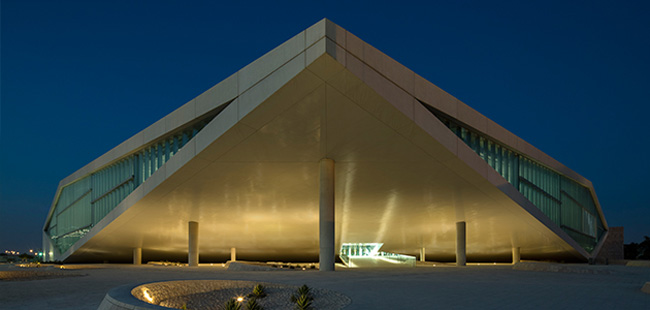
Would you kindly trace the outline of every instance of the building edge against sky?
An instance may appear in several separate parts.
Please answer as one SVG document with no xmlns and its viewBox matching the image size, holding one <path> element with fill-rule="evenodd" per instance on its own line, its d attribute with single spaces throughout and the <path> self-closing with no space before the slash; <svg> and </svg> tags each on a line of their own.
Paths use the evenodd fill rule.
<svg viewBox="0 0 650 310">
<path fill-rule="evenodd" d="M 435 260 L 455 260 L 458 223 L 466 223 L 466 253 L 469 260 L 508 260 L 516 251 L 523 258 L 585 261 L 596 256 L 607 235 L 608 228 L 593 187 L 589 181 L 337 25 L 324 19 L 297 35 L 61 181 L 43 228 L 43 246 L 48 261 L 130 261 L 137 251 L 145 259 L 187 259 L 189 222 L 197 222 L 201 260 L 224 260 L 235 247 L 239 255 L 253 259 L 281 259 L 312 260 L 319 256 L 319 223 L 323 224 L 319 214 L 319 166 L 322 159 L 331 159 L 335 166 L 334 207 L 334 249 L 339 249 L 342 243 L 383 243 L 385 251 L 420 255 Z"/>
</svg>

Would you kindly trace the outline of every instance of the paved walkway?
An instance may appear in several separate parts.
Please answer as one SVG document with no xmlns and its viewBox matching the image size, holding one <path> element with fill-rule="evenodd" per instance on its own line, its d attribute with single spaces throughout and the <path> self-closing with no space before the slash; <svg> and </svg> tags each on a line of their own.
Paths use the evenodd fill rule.
<svg viewBox="0 0 650 310">
<path fill-rule="evenodd" d="M 650 268 L 615 266 L 585 266 L 606 271 L 596 274 L 585 274 L 513 270 L 511 266 L 469 266 L 464 268 L 446 267 L 421 267 L 410 269 L 351 269 L 328 273 L 312 271 L 229 271 L 219 266 L 193 268 L 179 267 L 113 265 L 95 265 L 93 269 L 64 270 L 72 274 L 79 274 L 84 276 L 45 279 L 26 281 L 0 281 L 0 309 L 96 309 L 109 289 L 123 284 L 185 279 L 227 279 L 272 282 L 296 285 L 306 284 L 310 286 L 338 291 L 350 297 L 353 301 L 346 309 L 558 309 L 650 309 L 650 295 L 640 292 L 644 282 L 650 281 Z M 6 265 L 0 267 L 0 271 L 17 269 Z"/>
</svg>

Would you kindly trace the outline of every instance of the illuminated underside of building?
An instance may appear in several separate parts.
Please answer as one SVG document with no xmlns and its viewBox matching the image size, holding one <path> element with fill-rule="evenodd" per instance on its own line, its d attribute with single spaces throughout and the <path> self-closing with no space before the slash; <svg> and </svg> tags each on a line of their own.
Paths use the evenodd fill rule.
<svg viewBox="0 0 650 310">
<path fill-rule="evenodd" d="M 198 222 L 198 245 L 201 263 L 228 260 L 233 247 L 241 259 L 313 261 L 319 258 L 319 245 L 339 251 L 343 243 L 383 243 L 382 251 L 419 257 L 426 251 L 426 260 L 455 261 L 459 222 L 464 224 L 466 258 L 471 261 L 509 261 L 515 248 L 522 259 L 585 261 L 596 256 L 608 229 L 591 182 L 330 21 L 323 19 L 61 181 L 43 229 L 43 242 L 47 260 L 74 262 L 131 261 L 136 249 L 144 260 L 188 260 L 188 222 Z M 319 236 L 323 191 L 319 182 L 324 158 L 333 166 L 334 240 L 324 240 Z"/>
</svg>

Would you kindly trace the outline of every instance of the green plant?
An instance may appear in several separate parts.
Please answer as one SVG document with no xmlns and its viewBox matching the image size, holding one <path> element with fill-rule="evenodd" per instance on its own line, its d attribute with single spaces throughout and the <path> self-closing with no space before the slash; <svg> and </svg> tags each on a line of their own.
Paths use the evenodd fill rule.
<svg viewBox="0 0 650 310">
<path fill-rule="evenodd" d="M 306 295 L 300 295 L 296 300 L 296 305 L 295 309 L 300 310 L 304 310 L 313 309 L 311 306 L 313 299 L 313 297 Z"/>
<path fill-rule="evenodd" d="M 311 309 L 311 304 L 314 299 L 311 293 L 311 288 L 305 285 L 304 285 L 300 287 L 299 287 L 296 292 L 297 294 L 291 296 L 291 302 L 296 303 L 297 310 L 298 309 Z"/>
<path fill-rule="evenodd" d="M 263 307 L 258 304 L 256 298 L 252 298 L 248 300 L 246 307 L 247 310 L 263 310 Z"/>
<path fill-rule="evenodd" d="M 297 293 L 300 295 L 304 295 L 311 296 L 311 289 L 306 285 L 302 285 L 302 286 L 298 288 Z"/>
<path fill-rule="evenodd" d="M 187 308 L 186 304 L 183 304 L 180 309 L 183 310 L 187 310 Z"/>
<path fill-rule="evenodd" d="M 237 299 L 231 298 L 226 302 L 224 306 L 224 310 L 240 310 L 241 308 L 241 303 L 236 300 Z"/>
<path fill-rule="evenodd" d="M 248 297 L 253 298 L 263 298 L 267 295 L 265 291 L 265 287 L 263 285 L 259 284 L 258 284 L 254 286 L 252 293 L 249 294 Z"/>
</svg>

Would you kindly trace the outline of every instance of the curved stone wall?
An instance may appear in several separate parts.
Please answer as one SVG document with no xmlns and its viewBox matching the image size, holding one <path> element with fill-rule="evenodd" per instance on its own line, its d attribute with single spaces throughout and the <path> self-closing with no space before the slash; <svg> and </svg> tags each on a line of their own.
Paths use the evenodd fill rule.
<svg viewBox="0 0 650 310">
<path fill-rule="evenodd" d="M 258 300 L 265 309 L 284 309 L 293 307 L 290 302 L 291 296 L 297 290 L 298 286 L 280 284 L 249 281 L 221 280 L 181 280 L 175 281 L 155 282 L 120 286 L 109 291 L 100 305 L 98 310 L 145 309 L 178 309 L 182 306 L 192 309 L 204 309 L 214 308 L 215 304 L 219 305 L 231 298 L 241 296 L 245 298 L 256 284 L 262 284 L 269 296 Z M 350 298 L 337 292 L 312 287 L 315 307 L 325 309 L 341 309 L 352 302 Z"/>
</svg>

